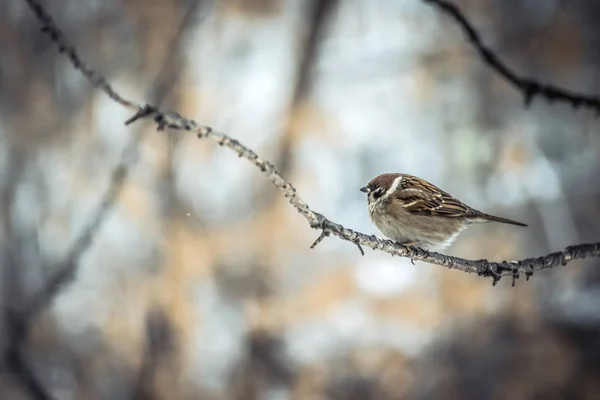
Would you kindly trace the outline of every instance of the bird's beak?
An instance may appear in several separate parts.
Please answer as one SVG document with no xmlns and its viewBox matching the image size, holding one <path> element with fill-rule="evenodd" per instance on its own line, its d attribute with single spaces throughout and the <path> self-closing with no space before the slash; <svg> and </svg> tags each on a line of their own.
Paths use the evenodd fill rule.
<svg viewBox="0 0 600 400">
<path fill-rule="evenodd" d="M 366 186 L 359 189 L 359 190 L 364 193 L 368 193 L 368 191 L 369 191 L 367 187 Z"/>
</svg>

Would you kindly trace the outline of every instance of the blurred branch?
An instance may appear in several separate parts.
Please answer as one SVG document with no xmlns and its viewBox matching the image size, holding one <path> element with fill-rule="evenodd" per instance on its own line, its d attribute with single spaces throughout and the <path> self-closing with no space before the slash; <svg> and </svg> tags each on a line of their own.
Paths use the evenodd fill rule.
<svg viewBox="0 0 600 400">
<path fill-rule="evenodd" d="M 149 98 L 153 99 L 166 99 L 170 94 L 181 76 L 183 52 L 182 45 L 186 36 L 192 27 L 196 26 L 198 12 L 201 7 L 205 6 L 201 0 L 188 0 L 189 4 L 183 15 L 182 19 L 175 34 L 172 39 L 167 53 L 162 64 L 162 67 L 153 81 L 154 85 L 151 89 Z"/>
<path fill-rule="evenodd" d="M 313 0 L 306 3 L 307 11 L 306 20 L 304 24 L 306 32 L 300 52 L 295 80 L 287 113 L 287 118 L 282 130 L 277 153 L 272 155 L 273 162 L 278 166 L 282 175 L 287 175 L 293 165 L 293 148 L 296 141 L 299 122 L 302 116 L 302 107 L 312 88 L 313 76 L 313 66 L 318 56 L 320 42 L 323 37 L 323 33 L 331 16 L 338 4 L 339 0 Z M 270 184 L 269 187 L 257 191 L 261 197 L 260 203 L 270 208 L 278 192 Z"/>
<path fill-rule="evenodd" d="M 247 400 L 262 399 L 265 388 L 288 387 L 293 386 L 296 373 L 292 364 L 286 355 L 285 346 L 281 336 L 259 329 L 250 332 L 245 338 L 241 359 L 234 369 L 229 387 L 229 393 L 224 397 L 234 400 Z"/>
<path fill-rule="evenodd" d="M 167 316 L 164 311 L 158 308 L 153 308 L 148 313 L 146 317 L 146 340 L 142 365 L 140 369 L 136 386 L 134 391 L 133 398 L 140 400 L 151 400 L 155 398 L 152 386 L 154 382 L 156 373 L 161 361 L 165 358 L 173 351 L 176 342 L 171 324 Z"/>
<path fill-rule="evenodd" d="M 138 134 L 135 138 L 124 150 L 120 162 L 113 172 L 108 190 L 88 225 L 78 237 L 64 261 L 52 270 L 57 270 L 38 293 L 19 310 L 15 310 L 5 307 L 5 323 L 7 331 L 7 348 L 3 358 L 8 369 L 28 392 L 33 399 L 48 400 L 52 398 L 29 365 L 23 347 L 27 340 L 33 321 L 52 301 L 60 292 L 64 286 L 73 280 L 81 257 L 90 247 L 108 213 L 112 208 L 122 188 L 127 176 L 130 158 L 135 152 L 142 137 Z M 96 88 L 100 88 L 113 100 L 126 107 L 136 107 L 133 103 L 125 99 L 115 92 L 105 78 L 87 67 L 80 59 L 73 48 L 67 44 L 65 36 L 52 22 L 51 18 L 37 2 L 28 2 L 37 17 L 57 28 L 46 31 L 53 41 L 64 44 L 58 47 Z M 178 75 L 179 67 L 173 54 L 168 54 L 149 94 L 159 105 L 169 93 Z M 139 374 L 146 385 L 148 380 L 153 377 L 156 349 L 155 332 L 162 329 L 154 313 L 149 318 L 147 332 L 149 340 L 147 354 L 150 358 L 145 361 Z M 180 43 L 191 24 L 194 15 L 200 2 L 196 0 L 191 3 L 173 40 L 175 44 Z M 18 263 L 12 261 L 8 267 L 15 276 L 18 272 Z M 171 46 L 171 51 L 178 51 L 180 46 Z M 16 278 L 10 280 L 14 284 Z M 6 207 L 11 203 L 5 202 Z"/>
<path fill-rule="evenodd" d="M 302 53 L 299 63 L 293 92 L 288 112 L 288 119 L 284 129 L 282 141 L 280 146 L 281 150 L 277 160 L 283 173 L 287 172 L 292 161 L 291 151 L 297 119 L 299 109 L 309 93 L 312 85 L 312 77 L 313 66 L 318 55 L 319 44 L 322 39 L 324 30 L 331 15 L 338 3 L 338 0 L 315 0 L 308 3 L 309 10 L 309 14 L 306 22 L 308 34 L 303 44 Z"/>
<path fill-rule="evenodd" d="M 323 36 L 323 32 L 326 28 L 328 19 L 337 5 L 338 0 L 313 0 L 310 5 L 310 14 L 307 22 L 307 26 L 308 35 L 304 43 L 301 59 L 294 89 L 292 96 L 292 102 L 291 107 L 294 108 L 303 101 L 310 89 L 312 80 L 312 68 L 318 54 L 319 44 Z"/>
<path fill-rule="evenodd" d="M 536 96 L 540 96 L 545 98 L 550 102 L 561 102 L 570 104 L 575 110 L 581 107 L 595 110 L 597 114 L 600 114 L 600 97 L 587 95 L 582 94 L 550 84 L 542 83 L 530 78 L 518 75 L 503 62 L 498 57 L 489 47 L 484 44 L 479 33 L 468 20 L 459 8 L 451 2 L 444 0 L 421 0 L 436 7 L 441 11 L 452 17 L 464 32 L 475 49 L 484 62 L 493 70 L 522 93 L 526 107 L 530 105 Z"/>
<path fill-rule="evenodd" d="M 19 381 L 21 385 L 29 394 L 34 399 L 46 400 L 54 398 L 45 390 L 44 386 L 30 367 L 23 347 L 27 341 L 33 320 L 56 296 L 65 285 L 72 280 L 80 257 L 90 246 L 98 230 L 120 191 L 126 176 L 125 154 L 129 151 L 125 151 L 122 162 L 114 172 L 109 189 L 94 215 L 90 224 L 86 227 L 73 246 L 66 259 L 60 266 L 53 268 L 58 270 L 37 294 L 29 301 L 19 299 L 26 304 L 22 307 L 12 305 L 5 301 L 4 310 L 4 319 L 7 336 L 6 350 L 3 357 L 9 372 Z M 11 287 L 12 293 L 20 289 L 18 276 L 21 272 L 19 263 L 13 256 L 6 267 L 11 275 L 7 282 Z M 5 195 L 6 207 L 10 207 L 12 200 Z"/>
<path fill-rule="evenodd" d="M 18 182 L 22 175 L 25 163 L 25 156 L 22 151 L 11 149 L 10 156 L 6 173 L 9 178 L 5 188 L 2 192 L 2 211 L 3 233 L 5 237 L 3 252 L 5 256 L 3 260 L 3 288 L 2 292 L 4 332 L 5 336 L 5 347 L 3 357 L 3 366 L 20 382 L 23 389 L 28 393 L 31 398 L 41 400 L 48 400 L 52 398 L 27 362 L 22 346 L 29 328 L 27 321 L 14 309 L 23 299 L 21 280 L 23 264 L 19 256 L 22 241 L 15 239 L 17 235 L 12 218 L 12 208 L 15 202 L 15 198 Z"/>
<path fill-rule="evenodd" d="M 52 276 L 43 289 L 30 301 L 23 314 L 23 318 L 27 320 L 31 320 L 42 311 L 43 308 L 52 301 L 64 286 L 67 283 L 74 279 L 75 270 L 81 257 L 90 247 L 98 231 L 117 198 L 128 174 L 127 166 L 127 154 L 133 151 L 139 142 L 136 140 L 131 143 L 124 152 L 122 161 L 113 172 L 109 188 L 98 208 L 94 214 L 91 222 L 82 233 L 72 247 L 66 259 L 62 264 L 57 273 Z"/>
<path fill-rule="evenodd" d="M 43 309 L 48 306 L 66 284 L 73 280 L 79 259 L 91 245 L 98 230 L 115 201 L 127 175 L 125 156 L 137 142 L 136 140 L 124 153 L 124 159 L 113 173 L 110 186 L 101 203 L 94 215 L 91 222 L 78 238 L 64 262 L 57 268 L 58 270 L 37 294 L 20 309 L 11 309 L 9 305 L 5 305 L 5 323 L 7 331 L 7 348 L 3 358 L 9 370 L 34 399 L 45 400 L 53 398 L 46 390 L 29 366 L 23 347 L 28 338 L 31 326 L 36 316 L 40 314 Z M 14 271 L 12 275 L 18 275 L 19 264 L 13 261 L 7 268 Z M 12 285 L 18 285 L 17 280 L 14 276 L 11 280 Z"/>
<path fill-rule="evenodd" d="M 291 204 L 308 222 L 313 229 L 321 230 L 323 232 L 311 247 L 315 247 L 321 240 L 331 234 L 358 246 L 364 256 L 362 246 L 386 252 L 395 256 L 407 257 L 413 260 L 422 261 L 469 273 L 476 273 L 481 276 L 492 277 L 494 285 L 504 276 L 513 276 L 513 281 L 523 274 L 529 277 L 533 272 L 564 265 L 578 259 L 593 257 L 600 257 L 600 243 L 582 244 L 568 247 L 564 251 L 549 254 L 541 257 L 509 262 L 491 262 L 487 260 L 468 260 L 427 251 L 417 247 L 405 246 L 390 240 L 385 240 L 372 235 L 367 235 L 347 228 L 328 219 L 324 216 L 312 210 L 307 203 L 302 200 L 291 183 L 285 180 L 272 163 L 259 157 L 255 152 L 228 135 L 215 131 L 210 127 L 201 125 L 174 112 L 163 111 L 151 105 L 143 104 L 136 108 L 131 101 L 125 100 L 122 104 L 129 108 L 137 110 L 136 114 L 124 123 L 128 125 L 141 118 L 152 118 L 157 125 L 157 130 L 162 131 L 167 128 L 195 133 L 199 138 L 209 138 L 237 153 L 239 157 L 244 158 L 261 170 L 266 177 L 281 191 Z M 68 53 L 76 69 L 83 65 L 84 71 L 90 71 L 81 61 L 73 48 L 63 36 L 55 33 L 59 29 L 45 12 L 40 15 L 38 10 L 42 10 L 35 0 L 24 0 L 29 4 L 35 4 L 31 8 L 44 24 L 43 32 L 47 32 L 57 45 Z M 107 92 L 107 94 L 116 93 L 104 79 L 96 87 Z M 93 85 L 98 80 L 89 80 Z M 94 72 L 90 76 L 97 76 Z"/>
<path fill-rule="evenodd" d="M 165 59 L 162 70 L 155 81 L 158 83 L 153 91 L 154 97 L 149 98 L 165 98 L 171 91 L 179 81 L 182 75 L 181 71 L 183 66 L 184 56 L 183 45 L 185 37 L 193 27 L 197 26 L 199 10 L 207 6 L 206 3 L 199 0 L 192 0 L 184 14 L 182 20 L 170 46 L 171 51 Z M 163 181 L 164 186 L 162 199 L 164 215 L 173 216 L 180 210 L 178 198 L 174 190 L 175 175 L 174 166 L 174 153 L 180 138 L 175 135 L 169 135 L 167 138 L 167 156 L 166 169 Z M 195 213 L 196 220 L 200 219 L 199 213 Z"/>
<path fill-rule="evenodd" d="M 5 310 L 5 321 L 7 332 L 7 348 L 4 357 L 4 361 L 9 372 L 20 382 L 22 387 L 27 391 L 31 398 L 39 400 L 52 400 L 53 398 L 30 367 L 26 359 L 22 346 L 28 334 L 29 328 L 29 321 L 25 319 L 20 315 L 9 310 Z"/>
</svg>

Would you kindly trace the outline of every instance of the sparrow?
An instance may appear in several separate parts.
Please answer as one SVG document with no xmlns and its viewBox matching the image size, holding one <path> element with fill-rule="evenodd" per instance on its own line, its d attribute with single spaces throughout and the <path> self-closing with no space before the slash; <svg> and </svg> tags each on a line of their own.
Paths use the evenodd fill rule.
<svg viewBox="0 0 600 400">
<path fill-rule="evenodd" d="M 450 246 L 461 232 L 472 223 L 485 223 L 491 221 L 520 226 L 527 226 L 526 224 L 504 218 L 486 214 L 469 206 L 426 180 L 408 174 L 396 173 L 384 173 L 372 179 L 366 186 L 359 190 L 367 194 L 369 216 L 378 229 L 387 237 L 404 245 L 417 246 L 430 251 L 440 251 Z"/>
</svg>

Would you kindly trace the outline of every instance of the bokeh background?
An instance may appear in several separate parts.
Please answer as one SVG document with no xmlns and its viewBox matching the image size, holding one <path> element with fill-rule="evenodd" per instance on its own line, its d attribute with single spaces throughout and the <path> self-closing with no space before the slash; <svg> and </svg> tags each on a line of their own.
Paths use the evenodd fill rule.
<svg viewBox="0 0 600 400">
<path fill-rule="evenodd" d="M 363 258 L 354 245 L 330 237 L 312 250 L 308 247 L 318 235 L 259 171 L 230 151 L 182 132 L 157 132 L 150 121 L 123 126 L 130 113 L 90 85 L 39 31 L 40 25 L 23 0 L 0 1 L 0 150 L 2 309 L 16 309 L 36 294 L 64 263 L 112 187 L 119 187 L 115 202 L 108 207 L 90 241 L 76 257 L 76 275 L 34 320 L 24 344 L 25 359 L 48 392 L 58 399 L 528 399 L 597 398 L 600 387 L 600 261 L 591 259 L 535 274 L 528 282 L 503 280 L 494 288 L 489 280 L 368 250 Z M 526 229 L 496 224 L 472 227 L 447 252 L 465 258 L 499 260 L 531 257 L 600 238 L 600 139 L 596 114 L 537 99 L 525 110 L 522 95 L 486 67 L 453 21 L 437 9 L 419 0 L 205 0 L 48 0 L 42 2 L 88 65 L 107 77 L 124 97 L 160 105 L 228 133 L 273 162 L 313 209 L 346 226 L 370 234 L 379 234 L 368 219 L 365 197 L 357 190 L 378 173 L 400 171 L 426 178 L 476 208 L 530 224 Z M 593 0 L 455 0 L 485 40 L 516 72 L 593 95 L 600 89 L 600 3 Z M 0 398 L 17 400 L 29 396 L 5 359 L 0 370 Z M 11 350 L 6 318 L 1 331 L 3 351 Z M 128 173 L 118 185 L 113 177 L 120 164 Z"/>
</svg>

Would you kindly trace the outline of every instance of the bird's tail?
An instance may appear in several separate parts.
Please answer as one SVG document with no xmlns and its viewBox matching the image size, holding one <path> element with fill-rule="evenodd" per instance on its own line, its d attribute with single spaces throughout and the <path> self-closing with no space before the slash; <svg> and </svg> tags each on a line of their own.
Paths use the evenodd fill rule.
<svg viewBox="0 0 600 400">
<path fill-rule="evenodd" d="M 491 221 L 503 223 L 513 225 L 527 227 L 528 225 L 523 223 L 512 220 L 505 218 L 495 216 L 483 213 L 479 214 L 479 218 L 482 222 L 486 222 Z"/>
</svg>

